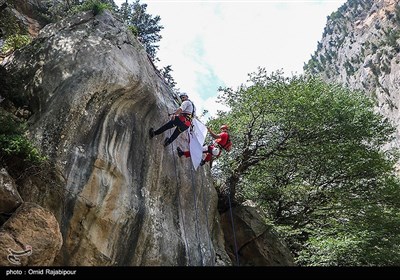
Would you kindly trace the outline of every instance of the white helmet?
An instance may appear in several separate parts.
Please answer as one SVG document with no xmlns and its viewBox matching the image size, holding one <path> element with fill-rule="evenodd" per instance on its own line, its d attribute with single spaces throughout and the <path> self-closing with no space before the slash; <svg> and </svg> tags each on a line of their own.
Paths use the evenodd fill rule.
<svg viewBox="0 0 400 280">
<path fill-rule="evenodd" d="M 218 147 L 214 147 L 212 150 L 212 154 L 215 156 L 218 156 L 220 152 L 220 149 Z"/>
</svg>

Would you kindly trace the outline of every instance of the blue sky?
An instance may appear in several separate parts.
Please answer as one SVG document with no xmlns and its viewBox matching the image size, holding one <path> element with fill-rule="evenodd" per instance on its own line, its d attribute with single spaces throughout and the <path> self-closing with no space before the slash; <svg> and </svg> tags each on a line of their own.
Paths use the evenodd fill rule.
<svg viewBox="0 0 400 280">
<path fill-rule="evenodd" d="M 157 55 L 160 60 L 156 65 L 160 68 L 171 64 L 173 72 L 171 73 L 179 89 L 188 93 L 189 97 L 196 105 L 198 114 L 207 108 L 210 115 L 214 115 L 217 109 L 223 109 L 220 104 L 215 102 L 219 87 L 229 87 L 236 88 L 247 81 L 247 74 L 257 71 L 257 67 L 265 67 L 269 73 L 278 70 L 283 70 L 286 76 L 303 73 L 302 68 L 317 48 L 317 44 L 321 39 L 328 15 L 335 11 L 347 1 L 343 0 L 301 1 L 279 1 L 263 0 L 255 1 L 221 0 L 217 1 L 201 0 L 196 1 L 186 0 L 143 0 L 139 2 L 147 5 L 147 13 L 154 16 L 159 15 L 161 19 L 160 24 L 165 27 L 160 33 L 162 37 Z M 126 0 L 113 0 L 119 5 Z"/>
</svg>

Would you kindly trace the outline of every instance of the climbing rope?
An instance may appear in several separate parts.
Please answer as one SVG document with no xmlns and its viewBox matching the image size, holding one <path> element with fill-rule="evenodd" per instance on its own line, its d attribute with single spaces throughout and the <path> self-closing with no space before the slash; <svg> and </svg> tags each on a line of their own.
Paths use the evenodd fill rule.
<svg viewBox="0 0 400 280">
<path fill-rule="evenodd" d="M 182 208 L 182 206 L 180 198 L 180 193 L 179 191 L 177 195 L 178 199 L 178 204 L 180 212 L 180 215 L 182 223 L 183 234 L 185 246 L 185 249 L 187 253 L 188 261 L 189 266 L 191 262 L 190 256 L 189 247 L 186 236 L 185 224 L 184 220 L 184 216 Z M 173 157 L 174 165 L 175 169 L 175 173 L 177 180 L 176 179 L 177 185 L 176 183 L 177 189 L 179 189 L 179 185 L 178 178 L 180 178 L 176 163 L 176 159 L 177 158 Z M 171 148 L 173 148 L 173 144 L 171 144 Z"/>
<path fill-rule="evenodd" d="M 212 252 L 211 241 L 210 243 L 211 238 L 209 230 L 208 215 L 207 205 L 206 203 L 205 196 L 204 185 L 203 176 L 201 176 L 201 180 L 202 192 L 201 190 L 203 200 L 203 204 L 206 216 L 206 223 L 208 238 L 208 243 L 209 249 L 212 265 L 213 266 L 215 265 L 215 261 L 213 257 L 212 259 Z"/>
<path fill-rule="evenodd" d="M 236 256 L 237 266 L 240 266 L 238 251 L 237 242 L 235 232 L 235 230 L 233 218 L 232 206 L 230 196 L 230 187 L 228 187 L 228 197 L 229 207 L 231 219 L 232 229 L 234 240 L 235 254 Z"/>
<path fill-rule="evenodd" d="M 188 241 L 187 241 L 184 218 L 181 201 L 180 198 L 180 194 L 178 190 L 177 196 L 178 200 L 178 206 L 180 211 L 180 215 L 182 224 L 183 238 L 185 246 L 185 251 L 187 252 L 188 264 L 189 265 L 191 264 L 191 260 L 190 255 Z M 175 170 L 176 182 L 176 188 L 179 190 L 179 183 L 178 178 L 180 178 L 180 175 L 177 168 L 176 159 L 174 156 L 173 158 Z M 162 78 L 158 73 L 157 70 L 152 62 L 149 57 L 149 59 L 151 63 L 155 69 L 157 74 L 161 79 L 169 90 L 172 91 Z M 161 95 L 163 99 L 163 103 L 165 106 L 168 113 L 168 108 L 166 104 L 164 95 L 162 93 Z M 172 143 L 171 142 L 172 153 L 174 148 L 174 144 Z M 171 137 L 172 135 L 171 129 L 168 136 Z"/>
<path fill-rule="evenodd" d="M 201 248 L 201 242 L 198 235 L 198 213 L 197 206 L 196 191 L 194 186 L 193 167 L 191 169 L 192 186 L 194 198 L 196 221 L 195 225 L 196 237 L 199 242 L 200 258 L 201 256 L 202 263 L 204 263 L 204 259 Z M 204 190 L 202 190 L 203 198 L 203 203 L 206 215 L 206 222 L 208 238 L 208 242 L 210 254 L 212 256 L 211 252 L 212 252 L 211 244 L 210 240 L 211 238 L 209 230 L 208 217 L 208 213 L 205 198 Z M 183 229 L 185 245 L 185 248 L 187 252 L 190 265 L 190 254 L 188 248 L 188 244 L 185 231 L 184 219 L 183 216 L 179 192 L 178 194 L 178 202 L 181 213 Z M 169 90 L 171 92 L 173 92 L 160 74 L 158 70 L 149 56 L 148 58 L 155 71 L 158 76 Z M 236 257 L 239 266 L 239 260 L 234 227 L 232 212 L 231 214 L 231 220 L 232 224 L 235 243 Z M 179 178 L 176 164 L 176 160 L 174 156 L 174 164 L 175 168 L 176 178 Z M 174 153 L 174 145 L 175 144 L 171 143 L 172 153 Z M 211 257 L 212 265 L 215 265 L 215 260 Z M 166 105 L 164 96 L 162 95 L 164 103 L 167 108 L 168 113 L 168 108 Z M 230 197 L 228 196 L 229 200 L 230 209 L 231 211 L 231 206 Z M 177 181 L 177 188 L 179 187 L 178 180 Z M 174 94 L 172 96 L 176 102 Z M 204 185 L 202 176 L 202 186 Z M 170 136 L 173 134 L 170 132 Z"/>
<path fill-rule="evenodd" d="M 201 243 L 198 232 L 199 232 L 198 225 L 198 215 L 197 204 L 196 189 L 194 184 L 193 167 L 192 165 L 190 169 L 191 171 L 191 177 L 193 196 L 194 200 L 195 214 L 195 227 L 196 237 L 199 243 L 199 248 L 201 260 L 201 262 L 204 266 L 204 260 L 202 252 Z"/>
</svg>

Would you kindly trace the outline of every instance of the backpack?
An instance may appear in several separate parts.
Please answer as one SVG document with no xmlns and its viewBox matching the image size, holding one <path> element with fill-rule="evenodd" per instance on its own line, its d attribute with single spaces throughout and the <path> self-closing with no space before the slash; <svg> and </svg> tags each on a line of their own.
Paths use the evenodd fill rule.
<svg viewBox="0 0 400 280">
<path fill-rule="evenodd" d="M 226 144 L 222 146 L 221 144 L 221 147 L 228 152 L 230 152 L 232 147 L 232 140 L 231 142 L 230 137 L 228 133 L 228 138 Z"/>
</svg>

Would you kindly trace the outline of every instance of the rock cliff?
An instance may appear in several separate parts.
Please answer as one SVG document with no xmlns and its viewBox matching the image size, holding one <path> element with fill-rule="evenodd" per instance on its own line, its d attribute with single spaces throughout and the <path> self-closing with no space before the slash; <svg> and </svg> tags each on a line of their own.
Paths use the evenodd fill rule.
<svg viewBox="0 0 400 280">
<path fill-rule="evenodd" d="M 341 83 L 351 88 L 363 91 L 375 100 L 377 110 L 387 117 L 398 127 L 395 145 L 399 146 L 398 141 L 400 137 L 400 116 L 399 112 L 400 98 L 399 92 L 400 88 L 400 5 L 397 0 L 349 0 L 336 11 L 330 15 L 321 40 L 318 44 L 317 49 L 304 68 L 308 73 L 319 74 L 327 81 Z"/>
<path fill-rule="evenodd" d="M 64 243 L 56 263 L 62 265 L 214 265 L 218 262 L 226 266 L 228 259 L 224 254 L 224 248 L 217 237 L 221 232 L 217 218 L 216 193 L 207 170 L 194 172 L 189 162 L 176 157 L 175 145 L 164 149 L 162 135 L 150 141 L 147 130 L 151 127 L 157 127 L 167 120 L 167 113 L 177 107 L 173 94 L 156 72 L 149 60 L 144 49 L 124 25 L 107 12 L 95 17 L 90 11 L 45 27 L 31 44 L 15 54 L 5 65 L 6 69 L 21 80 L 19 91 L 27 101 L 33 114 L 30 120 L 31 136 L 49 158 L 57 177 L 59 192 L 43 191 L 43 182 L 26 181 L 22 187 L 20 196 L 34 198 L 51 208 L 60 222 Z M 183 147 L 187 140 L 184 135 L 176 141 Z M 39 198 L 37 192 L 48 198 Z M 216 260 L 217 253 L 221 258 Z"/>
</svg>

